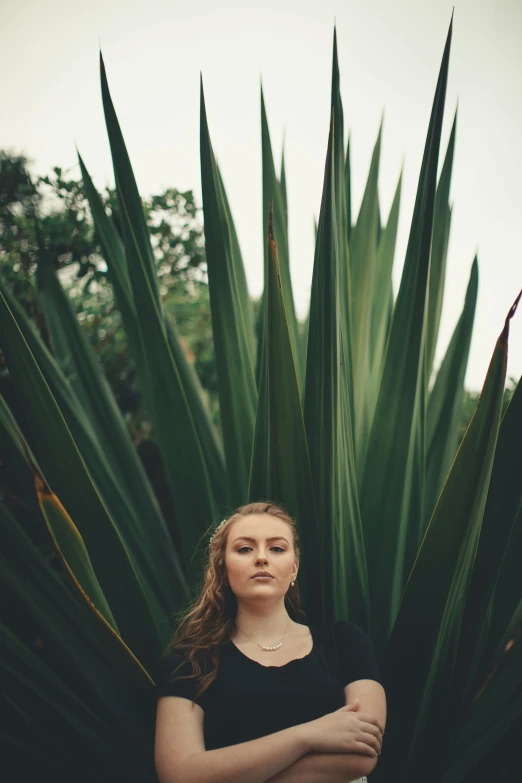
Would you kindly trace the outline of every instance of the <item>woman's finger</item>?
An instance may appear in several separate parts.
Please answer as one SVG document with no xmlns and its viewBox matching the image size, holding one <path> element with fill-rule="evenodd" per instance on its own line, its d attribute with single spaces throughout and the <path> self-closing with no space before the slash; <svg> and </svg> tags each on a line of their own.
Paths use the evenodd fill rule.
<svg viewBox="0 0 522 783">
<path fill-rule="evenodd" d="M 354 752 L 359 753 L 373 757 L 379 755 L 374 748 L 363 742 L 359 741 L 354 741 L 354 747 L 355 745 Z"/>
<path fill-rule="evenodd" d="M 380 754 L 382 750 L 382 743 L 379 738 L 370 733 L 360 732 L 359 739 L 367 744 L 374 749 Z"/>
<path fill-rule="evenodd" d="M 382 747 L 382 738 L 383 740 L 382 734 L 379 729 L 372 724 L 364 721 L 360 721 L 360 730 L 365 733 L 373 735 L 377 740 Z"/>
<path fill-rule="evenodd" d="M 364 721 L 372 725 L 378 729 L 382 735 L 384 732 L 384 728 L 381 723 L 377 718 L 372 715 L 368 713 L 358 713 L 358 717 L 360 721 Z"/>
</svg>

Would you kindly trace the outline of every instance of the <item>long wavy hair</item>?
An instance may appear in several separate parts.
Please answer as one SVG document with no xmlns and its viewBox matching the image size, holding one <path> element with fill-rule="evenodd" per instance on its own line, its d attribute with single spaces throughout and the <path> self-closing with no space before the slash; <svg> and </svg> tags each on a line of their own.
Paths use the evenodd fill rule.
<svg viewBox="0 0 522 783">
<path fill-rule="evenodd" d="M 268 501 L 247 504 L 237 508 L 233 514 L 221 524 L 210 542 L 204 561 L 204 575 L 202 588 L 189 607 L 177 615 L 179 623 L 173 638 L 164 652 L 162 658 L 174 649 L 184 652 L 184 659 L 169 676 L 169 680 L 179 679 L 200 678 L 200 683 L 195 698 L 199 697 L 211 684 L 218 674 L 220 646 L 231 638 L 235 629 L 235 619 L 237 611 L 237 600 L 227 581 L 225 555 L 229 531 L 233 522 L 244 516 L 266 514 L 280 519 L 288 524 L 292 532 L 292 542 L 295 555 L 298 561 L 300 557 L 298 538 L 295 521 L 280 504 Z M 297 580 L 294 585 L 289 587 L 284 600 L 290 618 L 295 621 L 300 617 L 307 617 L 302 607 Z M 177 678 L 173 676 L 187 658 L 192 665 L 192 674 Z M 202 677 L 201 663 L 211 659 L 214 668 Z"/>
</svg>

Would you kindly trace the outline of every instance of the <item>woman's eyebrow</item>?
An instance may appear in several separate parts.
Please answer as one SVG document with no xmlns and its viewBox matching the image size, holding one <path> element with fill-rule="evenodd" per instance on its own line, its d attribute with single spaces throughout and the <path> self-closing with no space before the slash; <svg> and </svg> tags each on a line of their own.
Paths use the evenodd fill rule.
<svg viewBox="0 0 522 783">
<path fill-rule="evenodd" d="M 242 536 L 237 538 L 232 542 L 234 543 L 239 540 L 245 540 L 250 541 L 255 543 L 257 539 L 250 537 Z M 285 543 L 288 543 L 287 539 L 282 536 L 274 536 L 266 539 L 267 542 L 277 540 L 283 540 L 287 542 Z"/>
</svg>

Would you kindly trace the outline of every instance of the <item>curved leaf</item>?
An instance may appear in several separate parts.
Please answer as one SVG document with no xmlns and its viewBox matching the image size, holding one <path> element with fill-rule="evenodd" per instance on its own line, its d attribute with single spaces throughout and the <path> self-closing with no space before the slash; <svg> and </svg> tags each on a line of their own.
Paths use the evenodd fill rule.
<svg viewBox="0 0 522 783">
<path fill-rule="evenodd" d="M 150 377 L 143 352 L 132 288 L 128 273 L 124 246 L 105 209 L 82 159 L 78 152 L 79 161 L 82 173 L 83 187 L 89 203 L 96 230 L 100 238 L 104 257 L 108 267 L 108 274 L 121 314 L 130 349 L 136 366 L 140 386 L 147 410 L 152 410 L 154 406 Z M 214 497 L 217 503 L 224 503 L 226 499 L 226 485 L 223 449 L 220 437 L 212 421 L 199 379 L 193 367 L 187 360 L 178 338 L 176 325 L 166 312 L 166 327 L 169 344 L 193 418 L 199 440 L 203 453 Z M 77 371 L 81 370 L 80 362 Z"/>
<path fill-rule="evenodd" d="M 201 84 L 200 131 L 201 170 L 206 250 L 208 269 L 212 324 L 217 369 L 221 417 L 227 469 L 229 504 L 235 507 L 246 502 L 254 428 L 257 391 L 245 313 L 242 308 L 240 288 L 236 268 L 240 260 L 234 256 L 230 226 L 227 216 L 219 175 L 209 134 L 202 83 Z"/>
<path fill-rule="evenodd" d="M 412 524 L 421 514 L 424 485 L 425 415 L 425 330 L 430 251 L 438 158 L 448 71 L 452 29 L 452 22 L 449 29 L 437 84 L 423 158 L 409 239 L 399 292 L 395 306 L 378 397 L 367 449 L 360 495 L 368 568 L 372 617 L 373 639 L 379 653 L 383 651 L 398 610 L 409 568 L 419 544 L 417 527 Z"/>
<path fill-rule="evenodd" d="M 348 394 L 348 371 L 343 359 L 347 345 L 340 303 L 340 277 L 335 198 L 335 173 L 333 155 L 334 120 L 332 115 L 313 273 L 309 322 L 304 418 L 318 513 L 321 522 L 318 554 L 324 579 L 323 604 L 324 621 L 349 618 L 365 628 L 369 627 L 368 589 L 365 554 L 356 484 L 351 415 Z"/>
<path fill-rule="evenodd" d="M 519 563 L 521 550 L 522 531 L 522 386 L 519 382 L 501 423 L 491 480 L 482 528 L 463 620 L 463 631 L 459 648 L 458 668 L 462 690 L 466 698 L 466 704 L 470 704 L 476 689 L 484 677 L 498 646 L 504 644 L 505 631 L 522 595 L 522 570 Z"/>
<path fill-rule="evenodd" d="M 346 202 L 346 173 L 344 151 L 344 118 L 340 87 L 340 74 L 339 70 L 336 28 L 334 26 L 331 90 L 331 114 L 335 130 L 332 154 L 333 158 L 336 222 L 336 235 L 339 271 L 339 318 L 341 319 L 344 338 L 342 342 L 343 360 L 347 377 L 347 393 L 350 410 L 350 415 L 354 438 L 356 432 L 357 420 L 355 415 L 354 378 L 355 363 L 354 362 L 353 345 L 355 337 L 355 316 L 352 310 L 353 301 L 351 260 L 349 242 L 350 235 Z"/>
<path fill-rule="evenodd" d="M 9 555 L 5 560 L 1 555 L 0 581 L 3 595 L 9 596 L 9 605 L 27 622 L 24 639 L 31 638 L 32 628 L 40 629 L 34 643 L 34 649 L 43 649 L 45 658 L 54 673 L 60 676 L 64 686 L 82 695 L 86 708 L 97 713 L 106 726 L 110 725 L 135 738 L 134 747 L 141 753 L 146 753 L 148 745 L 144 738 L 145 718 L 154 707 L 155 695 L 152 681 L 132 652 L 96 610 L 73 588 L 55 570 L 15 520 L 4 504 L 0 502 L 0 518 L 2 526 L 2 543 Z"/>
<path fill-rule="evenodd" d="M 151 245 L 142 205 L 121 131 L 109 91 L 103 60 L 100 54 L 101 83 L 104 111 L 111 150 L 129 274 L 131 281 L 139 331 L 146 368 L 151 378 L 152 406 L 149 412 L 164 461 L 167 479 L 171 488 L 184 561 L 191 584 L 195 584 L 200 576 L 192 558 L 203 533 L 215 516 L 215 506 L 208 474 L 194 420 L 170 344 L 168 325 L 163 313 Z"/>
<path fill-rule="evenodd" d="M 378 244 L 374 282 L 370 336 L 370 348 L 371 378 L 367 390 L 370 425 L 373 417 L 380 384 L 386 347 L 392 320 L 394 306 L 392 280 L 392 271 L 395 252 L 400 204 L 400 199 L 402 180 L 402 167 L 386 226 L 382 231 Z M 358 471 L 362 466 L 358 464 Z"/>
<path fill-rule="evenodd" d="M 271 211 L 268 229 L 267 312 L 265 341 L 266 351 L 261 372 L 249 491 L 251 502 L 263 497 L 278 500 L 297 521 L 302 552 L 300 562 L 300 592 L 307 607 L 307 613 L 316 622 L 321 623 L 321 576 L 316 555 L 318 544 L 318 524 L 310 463 L 298 387 L 282 290 L 276 242 L 272 230 Z"/>
<path fill-rule="evenodd" d="M 430 376 L 438 337 L 445 282 L 446 264 L 451 218 L 451 210 L 449 206 L 449 197 L 455 145 L 457 114 L 456 110 L 446 154 L 436 193 L 434 211 L 432 247 L 431 252 L 427 324 L 427 349 L 426 370 L 428 380 Z"/>
<path fill-rule="evenodd" d="M 37 330 L 8 290 L 4 290 L 0 283 L 0 289 L 3 293 L 18 327 L 48 387 L 58 406 L 98 494 L 121 538 L 143 590 L 155 623 L 164 640 L 170 633 L 170 623 L 165 623 L 165 618 L 170 614 L 172 605 L 188 597 L 188 587 L 172 542 L 165 529 L 159 526 L 150 531 L 144 529 L 128 484 L 129 479 L 120 473 L 111 458 L 111 449 L 105 438 L 96 430 L 93 420 L 83 408 L 78 399 L 70 381 L 66 378 L 40 338 Z M 49 469 L 48 459 L 56 470 L 56 456 L 52 451 L 41 456 L 43 472 Z M 58 311 L 70 311 L 67 300 L 63 301 L 63 292 L 56 279 L 53 287 L 58 289 L 57 299 L 61 300 L 62 308 L 57 304 Z M 61 498 L 71 488 L 58 482 L 54 487 Z M 73 315 L 69 312 L 69 330 L 72 335 L 78 327 Z M 154 511 L 146 512 L 147 518 L 154 519 Z M 71 373 L 71 368 L 66 362 L 63 368 Z M 31 407 L 31 418 L 39 413 Z M 27 404 L 22 396 L 22 408 Z M 30 384 L 27 388 L 27 394 L 31 393 Z M 164 568 L 162 578 L 160 563 Z M 124 442 L 117 448 L 125 448 Z M 54 276 L 50 269 L 47 275 Z"/>
<path fill-rule="evenodd" d="M 427 435 L 426 486 L 424 500 L 424 521 L 419 520 L 421 537 L 433 511 L 442 486 L 452 464 L 458 445 L 459 425 L 464 399 L 464 380 L 468 361 L 475 314 L 478 286 L 478 262 L 475 256 L 472 266 L 463 309 L 452 336 L 443 361 L 439 369 L 434 386 L 429 398 L 427 413 Z"/>
<path fill-rule="evenodd" d="M 151 612 L 127 550 L 107 509 L 99 495 L 55 400 L 43 377 L 0 289 L 0 326 L 1 346 L 33 436 L 39 444 L 39 458 L 46 471 L 46 480 L 53 486 L 59 486 L 64 505 L 80 530 L 90 552 L 96 574 L 126 643 L 138 658 L 146 663 L 161 652 L 161 646 Z"/>
<path fill-rule="evenodd" d="M 351 297 L 350 306 L 352 335 L 355 424 L 355 451 L 359 474 L 362 472 L 372 416 L 371 396 L 367 393 L 372 379 L 370 354 L 371 346 L 371 334 L 377 251 L 378 182 L 382 129 L 382 120 L 373 152 L 367 181 L 357 221 L 352 233 L 350 247 L 350 275 Z M 386 297 L 381 302 L 381 319 L 386 317 Z"/>
<path fill-rule="evenodd" d="M 282 288 L 292 348 L 300 390 L 302 390 L 303 372 L 298 337 L 298 325 L 295 308 L 290 271 L 289 248 L 287 229 L 287 213 L 280 185 L 276 175 L 267 117 L 262 87 L 261 90 L 261 115 L 262 149 L 263 201 L 263 236 L 268 237 L 268 220 L 270 203 L 273 202 L 273 229 L 278 251 Z M 258 364 L 256 372 L 258 378 L 262 359 L 263 346 L 258 348 Z M 267 245 L 264 241 L 264 256 L 265 272 L 267 268 Z M 266 305 L 264 292 L 261 314 L 265 312 Z M 264 291 L 267 286 L 266 278 L 264 284 Z M 264 333 L 261 332 L 261 341 Z"/>
<path fill-rule="evenodd" d="M 454 676 L 457 648 L 461 632 L 465 598 L 468 591 L 479 540 L 496 448 L 507 360 L 507 342 L 512 308 L 506 319 L 505 326 L 497 342 L 477 408 L 458 451 L 431 519 L 405 589 L 400 608 L 386 651 L 383 671 L 390 715 L 394 714 L 391 744 L 393 751 L 383 766 L 382 774 L 394 775 L 408 783 L 420 780 L 426 783 L 437 783 L 441 778 L 453 731 L 457 729 L 458 718 L 452 696 L 453 688 L 460 687 Z"/>
</svg>

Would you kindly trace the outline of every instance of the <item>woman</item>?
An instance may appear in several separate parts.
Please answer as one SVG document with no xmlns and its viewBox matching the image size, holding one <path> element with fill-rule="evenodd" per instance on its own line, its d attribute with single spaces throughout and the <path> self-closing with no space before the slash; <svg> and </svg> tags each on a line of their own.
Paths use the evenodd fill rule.
<svg viewBox="0 0 522 783">
<path fill-rule="evenodd" d="M 210 541 L 202 591 L 184 618 L 160 662 L 156 678 L 159 690 L 155 743 L 155 766 L 160 783 L 306 783 L 363 780 L 374 769 L 381 751 L 386 715 L 386 702 L 373 649 L 367 634 L 352 622 L 309 627 L 293 619 L 303 614 L 296 582 L 300 555 L 295 522 L 281 506 L 267 502 L 246 504 L 219 525 Z"/>
</svg>

